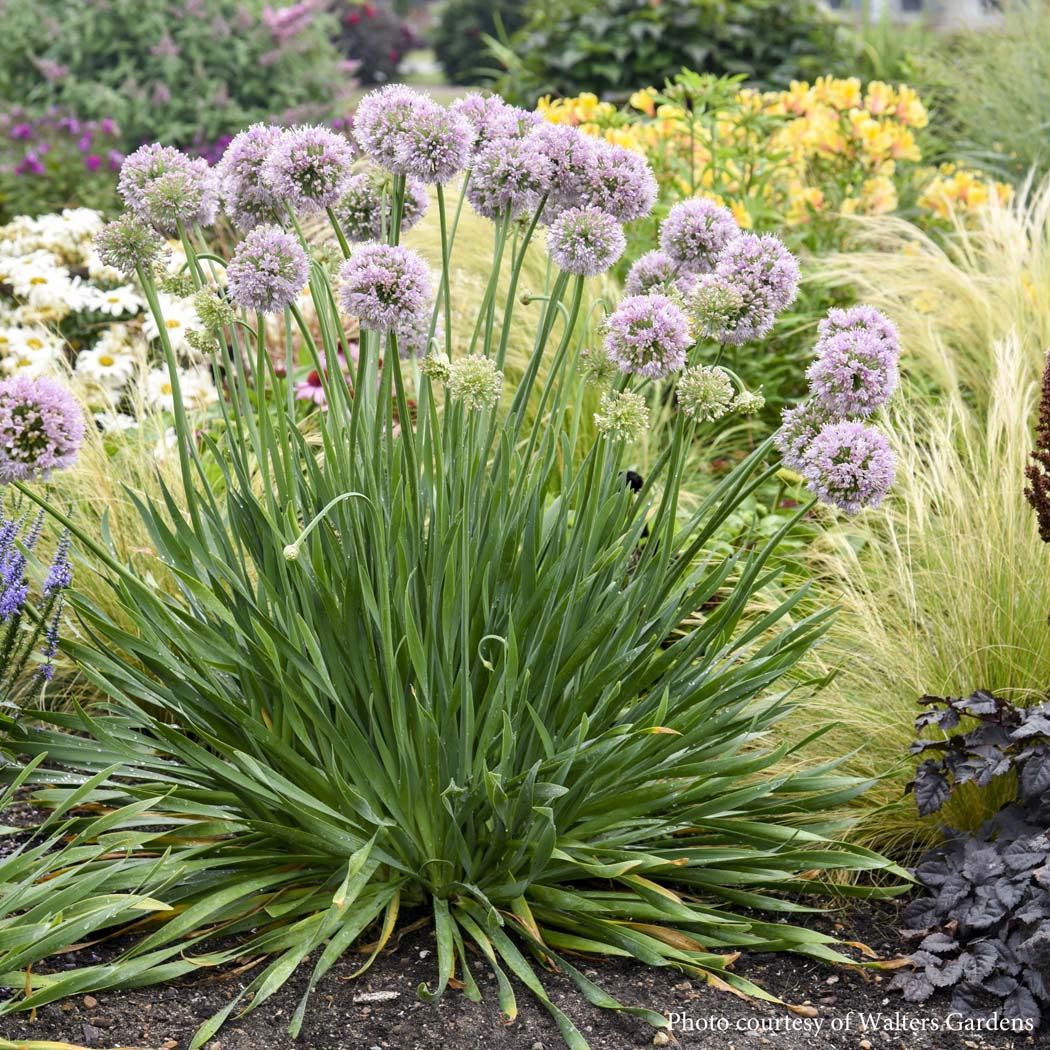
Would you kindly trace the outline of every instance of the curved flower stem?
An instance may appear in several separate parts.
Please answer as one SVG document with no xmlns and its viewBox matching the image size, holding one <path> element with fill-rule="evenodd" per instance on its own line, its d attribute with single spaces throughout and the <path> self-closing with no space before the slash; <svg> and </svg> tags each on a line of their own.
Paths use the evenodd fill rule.
<svg viewBox="0 0 1050 1050">
<path fill-rule="evenodd" d="M 444 319 L 445 352 L 450 359 L 452 352 L 452 327 L 450 273 L 450 245 L 447 227 L 445 199 L 443 186 L 439 183 L 436 188 L 439 217 L 442 257 L 442 272 L 441 276 Z"/>
</svg>

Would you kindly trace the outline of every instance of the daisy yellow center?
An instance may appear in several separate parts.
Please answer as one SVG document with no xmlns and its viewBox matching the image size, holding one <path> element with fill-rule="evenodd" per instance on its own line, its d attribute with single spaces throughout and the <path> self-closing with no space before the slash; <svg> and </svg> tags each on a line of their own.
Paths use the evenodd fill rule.
<svg viewBox="0 0 1050 1050">
<path fill-rule="evenodd" d="M 30 283 L 34 285 L 42 285 L 47 283 L 47 279 L 43 277 L 34 277 L 30 279 Z"/>
<path fill-rule="evenodd" d="M 108 355 L 102 355 L 98 358 L 98 362 L 101 366 L 106 367 L 112 366 L 115 362 L 114 358 Z"/>
<path fill-rule="evenodd" d="M 32 349 L 37 350 L 44 348 L 44 343 L 39 339 L 34 337 L 27 340 L 27 346 Z"/>
<path fill-rule="evenodd" d="M 165 322 L 165 326 L 169 329 L 175 329 L 181 327 L 181 322 L 176 319 L 170 319 Z"/>
</svg>

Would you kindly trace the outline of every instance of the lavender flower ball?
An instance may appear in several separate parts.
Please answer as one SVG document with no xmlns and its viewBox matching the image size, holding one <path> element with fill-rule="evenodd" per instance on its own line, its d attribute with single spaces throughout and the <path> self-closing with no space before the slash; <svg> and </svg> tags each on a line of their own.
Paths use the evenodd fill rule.
<svg viewBox="0 0 1050 1050">
<path fill-rule="evenodd" d="M 783 465 L 792 471 L 801 472 L 805 453 L 820 429 L 828 423 L 841 421 L 833 417 L 829 417 L 824 409 L 811 399 L 786 410 L 782 413 L 781 425 L 774 437 L 774 444 L 781 453 Z"/>
<path fill-rule="evenodd" d="M 764 337 L 772 330 L 777 314 L 791 304 L 797 295 L 800 271 L 796 260 L 778 238 L 770 234 L 762 235 L 742 234 L 731 241 L 724 249 L 719 259 L 714 275 L 716 282 L 733 289 L 741 298 L 741 307 L 735 322 L 723 332 L 722 337 L 726 343 L 738 345 Z"/>
<path fill-rule="evenodd" d="M 302 213 L 315 212 L 334 205 L 339 201 L 352 174 L 353 148 L 344 136 L 323 126 L 299 126 L 284 130 L 272 147 L 262 166 L 262 177 L 276 198 Z"/>
<path fill-rule="evenodd" d="M 118 270 L 128 277 L 134 277 L 139 270 L 148 271 L 167 254 L 167 245 L 154 229 L 143 222 L 132 212 L 127 212 L 103 226 L 96 236 L 94 243 L 100 259 L 104 264 Z"/>
<path fill-rule="evenodd" d="M 525 139 L 493 140 L 476 153 L 466 195 L 473 208 L 484 217 L 495 220 L 501 218 L 509 211 L 512 217 L 533 212 L 550 188 L 552 170 L 550 162 L 544 154 L 535 150 Z"/>
<path fill-rule="evenodd" d="M 895 472 L 895 457 L 885 436 L 875 428 L 856 421 L 829 424 L 819 431 L 803 455 L 801 472 L 813 494 L 824 502 L 838 507 L 850 515 L 866 507 L 877 507 L 893 484 Z"/>
<path fill-rule="evenodd" d="M 832 307 L 818 325 L 818 343 L 831 338 L 841 332 L 848 331 L 867 331 L 882 341 L 899 354 L 899 335 L 896 326 L 877 309 L 869 305 L 861 304 L 844 309 Z"/>
<path fill-rule="evenodd" d="M 382 332 L 403 330 L 413 316 L 428 310 L 431 304 L 431 289 L 429 273 L 424 260 L 415 252 L 401 246 L 368 244 L 356 251 L 340 270 L 341 287 L 340 292 L 341 302 L 348 313 L 359 318 L 363 327 Z"/>
<path fill-rule="evenodd" d="M 239 133 L 229 143 L 216 169 L 219 183 L 219 191 L 226 213 L 234 224 L 245 231 L 262 224 L 280 224 L 284 218 L 282 205 L 263 176 L 263 164 L 284 132 L 283 128 L 258 123 Z"/>
<path fill-rule="evenodd" d="M 633 221 L 649 214 L 657 197 L 658 188 L 654 174 L 643 156 L 627 148 L 598 140 L 593 163 L 586 172 L 582 193 L 583 202 L 590 206 L 597 207 L 612 215 L 621 222 Z"/>
<path fill-rule="evenodd" d="M 392 185 L 377 171 L 355 174 L 349 181 L 343 197 L 333 210 L 346 238 L 353 242 L 377 241 L 383 238 L 384 230 L 389 232 L 393 219 Z M 417 179 L 411 178 L 406 180 L 401 222 L 401 232 L 411 229 L 425 216 L 429 203 L 425 185 Z"/>
<path fill-rule="evenodd" d="M 561 213 L 548 230 L 548 252 L 556 264 L 565 272 L 585 276 L 594 276 L 605 271 L 619 259 L 626 247 L 626 239 L 620 224 L 610 215 L 596 208 L 571 208 Z"/>
<path fill-rule="evenodd" d="M 70 392 L 62 385 L 46 377 L 31 378 L 23 374 L 0 381 L 0 483 L 48 478 L 53 470 L 67 468 L 74 463 L 84 438 L 85 428 L 83 412 Z"/>
<path fill-rule="evenodd" d="M 280 313 L 293 302 L 309 280 L 309 264 L 305 251 L 296 237 L 277 227 L 271 226 L 259 226 L 250 231 L 237 247 L 226 269 L 228 295 L 234 305 L 245 310 L 271 314 Z"/>
<path fill-rule="evenodd" d="M 740 235 L 741 231 L 730 211 L 709 199 L 700 197 L 683 200 L 672 207 L 660 230 L 660 246 L 682 269 L 698 274 L 709 273 L 715 269 L 719 255 L 726 246 Z"/>
<path fill-rule="evenodd" d="M 819 405 L 832 416 L 867 418 L 890 399 L 898 384 L 898 355 L 895 348 L 869 328 L 844 329 L 818 343 L 818 356 L 807 371 L 811 393 Z"/>
<path fill-rule="evenodd" d="M 354 114 L 354 136 L 360 147 L 373 161 L 391 170 L 395 170 L 401 152 L 404 130 L 418 118 L 425 115 L 435 104 L 428 96 L 403 85 L 391 84 L 368 93 L 361 100 Z"/>
<path fill-rule="evenodd" d="M 175 148 L 149 143 L 137 149 L 123 161 L 118 182 L 118 191 L 126 206 L 146 222 L 154 223 L 155 213 L 161 220 L 161 232 L 173 232 L 179 220 L 188 226 L 212 224 L 217 211 L 218 191 L 215 173 L 203 158 L 191 158 Z M 150 192 L 156 181 L 165 179 L 162 189 L 153 191 L 151 203 Z"/>
<path fill-rule="evenodd" d="M 610 359 L 617 364 L 621 371 L 653 378 L 663 377 L 684 367 L 687 350 L 693 345 L 687 316 L 671 300 L 661 293 L 626 297 L 606 322 L 605 350 Z"/>
<path fill-rule="evenodd" d="M 480 151 L 493 141 L 524 137 L 530 129 L 536 126 L 544 120 L 541 114 L 512 106 L 498 95 L 485 95 L 475 92 L 453 102 L 450 109 L 467 120 L 473 131 L 473 149 Z"/>
<path fill-rule="evenodd" d="M 466 167 L 470 159 L 471 147 L 475 137 L 473 129 L 465 117 L 432 102 L 407 121 L 395 144 L 394 163 L 388 166 L 396 173 L 416 178 L 427 184 L 447 184 Z"/>
<path fill-rule="evenodd" d="M 654 291 L 673 289 L 686 297 L 695 290 L 697 283 L 696 275 L 682 271 L 672 258 L 658 248 L 641 255 L 632 266 L 627 275 L 624 288 L 626 295 L 639 295 Z"/>
<path fill-rule="evenodd" d="M 551 164 L 551 189 L 549 197 L 550 210 L 553 215 L 562 210 L 577 207 L 583 204 L 583 196 L 595 162 L 598 141 L 570 125 L 559 125 L 546 122 L 538 126 L 526 137 L 533 148 L 544 155 Z"/>
</svg>

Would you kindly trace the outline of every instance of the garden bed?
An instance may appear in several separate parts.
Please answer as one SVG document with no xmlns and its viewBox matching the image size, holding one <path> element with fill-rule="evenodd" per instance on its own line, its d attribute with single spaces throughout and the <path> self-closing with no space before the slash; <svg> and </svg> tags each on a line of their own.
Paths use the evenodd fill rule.
<svg viewBox="0 0 1050 1050">
<path fill-rule="evenodd" d="M 918 1006 L 887 990 L 890 976 L 857 972 L 783 954 L 742 955 L 735 969 L 790 1002 L 815 1007 L 816 1018 L 803 1018 L 771 1004 L 744 1001 L 669 970 L 660 971 L 627 961 L 594 961 L 585 972 L 624 1004 L 649 1006 L 667 1014 L 684 1015 L 697 1026 L 714 1023 L 727 1030 L 685 1031 L 678 1024 L 670 1044 L 645 1023 L 588 1006 L 568 980 L 550 976 L 545 981 L 554 1002 L 576 1022 L 594 1050 L 623 1050 L 650 1045 L 677 1045 L 717 1050 L 744 1050 L 751 1047 L 922 1050 L 988 1050 L 1050 1046 L 1050 1034 L 1023 1035 L 944 1030 L 950 1009 L 947 996 Z M 318 984 L 298 1042 L 284 1032 L 310 977 L 307 966 L 256 1013 L 232 1021 L 208 1046 L 211 1050 L 474 1050 L 555 1050 L 563 1044 L 548 1012 L 519 987 L 520 1015 L 511 1025 L 500 1020 L 494 980 L 476 967 L 485 1000 L 477 1006 L 453 990 L 431 1006 L 415 994 L 420 983 L 433 983 L 435 946 L 432 929 L 408 932 L 394 949 L 384 953 L 362 979 L 348 980 L 364 957 L 347 956 Z M 90 1046 L 185 1050 L 198 1026 L 226 1004 L 249 977 L 240 975 L 99 995 L 42 1007 L 34 1024 L 25 1014 L 0 1019 L 0 1040 L 52 1039 Z M 868 904 L 813 919 L 814 926 L 848 940 L 861 940 L 886 959 L 899 951 L 899 907 Z M 95 960 L 65 956 L 70 966 Z M 847 1030 L 833 1031 L 831 1026 L 848 1024 Z M 873 1026 L 866 1015 L 880 1015 Z"/>
</svg>

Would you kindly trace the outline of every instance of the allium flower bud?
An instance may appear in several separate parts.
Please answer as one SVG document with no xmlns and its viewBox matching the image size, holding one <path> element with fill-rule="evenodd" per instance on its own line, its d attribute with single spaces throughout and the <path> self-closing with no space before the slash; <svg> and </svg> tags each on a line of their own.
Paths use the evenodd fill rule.
<svg viewBox="0 0 1050 1050">
<path fill-rule="evenodd" d="M 605 271 L 619 259 L 626 247 L 626 240 L 620 224 L 606 213 L 594 208 L 571 208 L 561 213 L 548 230 L 548 251 L 554 262 L 566 272 L 584 276 L 594 276 Z"/>
<path fill-rule="evenodd" d="M 237 246 L 226 270 L 227 288 L 230 301 L 239 308 L 260 313 L 280 313 L 294 302 L 309 280 L 309 264 L 305 251 L 296 237 L 277 227 L 271 226 L 258 226 L 251 230 Z"/>
<path fill-rule="evenodd" d="M 836 506 L 851 515 L 866 507 L 877 507 L 893 484 L 895 472 L 895 457 L 885 436 L 874 427 L 852 421 L 829 424 L 820 430 L 803 455 L 801 472 L 810 490 L 822 501 Z"/>
<path fill-rule="evenodd" d="M 672 207 L 660 230 L 660 247 L 683 270 L 699 274 L 714 271 L 719 256 L 726 245 L 739 236 L 741 231 L 730 211 L 707 198 L 699 197 L 681 201 Z"/>
<path fill-rule="evenodd" d="M 731 406 L 731 410 L 744 415 L 752 415 L 761 411 L 764 407 L 766 402 L 764 397 L 761 393 L 744 390 L 737 395 Z"/>
<path fill-rule="evenodd" d="M 197 316 L 206 329 L 212 332 L 217 332 L 232 325 L 235 319 L 235 312 L 228 298 L 218 295 L 211 287 L 205 287 L 193 295 L 193 306 Z"/>
<path fill-rule="evenodd" d="M 624 147 L 597 140 L 593 162 L 587 170 L 582 188 L 582 200 L 585 205 L 600 208 L 621 222 L 629 222 L 649 214 L 656 200 L 658 188 L 654 174 L 644 156 Z"/>
<path fill-rule="evenodd" d="M 150 144 L 140 147 L 123 161 L 117 190 L 128 208 L 145 221 L 155 224 L 164 232 L 173 233 L 179 221 L 188 226 L 212 224 L 216 216 L 218 199 L 216 175 L 203 158 L 191 158 L 174 148 L 157 144 Z"/>
<path fill-rule="evenodd" d="M 341 302 L 348 313 L 359 318 L 362 326 L 381 332 L 396 330 L 407 324 L 412 316 L 429 309 L 431 302 L 431 287 L 428 269 L 423 259 L 415 252 L 402 246 L 369 244 L 359 248 L 340 270 L 341 287 L 340 292 Z"/>
<path fill-rule="evenodd" d="M 83 412 L 69 391 L 62 385 L 46 377 L 31 378 L 23 374 L 0 381 L 0 483 L 48 477 L 53 470 L 67 468 L 75 462 L 85 431 Z"/>
<path fill-rule="evenodd" d="M 323 126 L 300 126 L 284 130 L 270 150 L 262 165 L 262 177 L 276 198 L 302 213 L 319 211 L 338 203 L 352 174 L 353 148 L 344 136 Z"/>
<path fill-rule="evenodd" d="M 388 177 L 376 170 L 354 175 L 348 182 L 345 193 L 334 209 L 335 215 L 346 238 L 352 242 L 380 241 L 391 228 L 393 217 L 392 183 Z M 401 220 L 401 231 L 407 231 L 417 224 L 425 214 L 429 203 L 425 186 L 419 179 L 409 178 L 406 183 Z"/>
<path fill-rule="evenodd" d="M 527 140 L 517 138 L 492 141 L 476 153 L 467 190 L 467 198 L 477 212 L 487 218 L 495 220 L 503 216 L 509 210 L 512 216 L 533 212 L 551 185 L 551 164 L 544 154 L 534 149 Z"/>
<path fill-rule="evenodd" d="M 605 351 L 622 371 L 654 378 L 665 376 L 682 368 L 685 363 L 687 351 L 693 344 L 688 320 L 682 310 L 664 295 L 658 293 L 624 298 L 606 322 Z"/>
<path fill-rule="evenodd" d="M 598 410 L 594 415 L 594 420 L 597 430 L 611 439 L 628 441 L 633 439 L 649 427 L 649 411 L 644 397 L 637 392 L 626 390 L 621 392 L 611 392 L 603 394 L 600 399 Z"/>
<path fill-rule="evenodd" d="M 434 382 L 447 383 L 451 373 L 451 363 L 447 354 L 440 351 L 432 351 L 426 355 L 420 365 L 420 371 L 429 377 Z"/>
<path fill-rule="evenodd" d="M 461 400 L 468 409 L 480 410 L 493 406 L 498 400 L 502 390 L 503 374 L 488 357 L 480 355 L 470 355 L 456 360 L 450 365 L 448 381 L 448 391 L 451 396 Z"/>
<path fill-rule="evenodd" d="M 895 348 L 874 332 L 863 327 L 842 330 L 821 340 L 817 347 L 818 356 L 807 371 L 812 395 L 828 414 L 842 418 L 853 416 L 866 418 L 889 400 L 898 385 L 898 356 Z"/>
<path fill-rule="evenodd" d="M 586 382 L 595 385 L 603 385 L 613 378 L 617 371 L 616 363 L 610 358 L 603 345 L 589 344 L 581 350 L 579 358 L 579 369 Z"/>
<path fill-rule="evenodd" d="M 101 228 L 95 239 L 95 245 L 99 258 L 104 264 L 120 271 L 126 276 L 133 277 L 139 268 L 148 273 L 167 253 L 167 246 L 161 237 L 133 213 L 127 212 Z"/>
<path fill-rule="evenodd" d="M 687 297 L 689 313 L 697 331 L 701 336 L 721 342 L 731 342 L 745 310 L 744 296 L 735 286 L 712 273 L 698 278 L 694 287 Z"/>
<path fill-rule="evenodd" d="M 724 368 L 699 365 L 686 369 L 679 378 L 676 389 L 677 402 L 682 412 L 689 418 L 701 422 L 715 421 L 730 412 L 735 392 L 731 378 Z"/>
<path fill-rule="evenodd" d="M 245 231 L 262 224 L 281 224 L 286 217 L 281 203 L 263 176 L 263 164 L 284 132 L 284 128 L 258 123 L 239 133 L 230 141 L 216 169 L 219 182 L 219 192 L 227 214 L 233 223 Z"/>
</svg>

